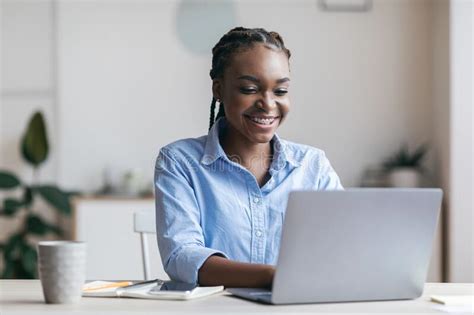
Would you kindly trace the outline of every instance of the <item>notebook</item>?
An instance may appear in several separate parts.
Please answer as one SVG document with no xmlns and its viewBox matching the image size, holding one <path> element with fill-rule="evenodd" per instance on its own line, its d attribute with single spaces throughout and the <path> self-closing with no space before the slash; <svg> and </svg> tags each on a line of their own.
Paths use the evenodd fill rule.
<svg viewBox="0 0 474 315">
<path fill-rule="evenodd" d="M 82 295 L 84 297 L 119 297 L 146 299 L 160 299 L 183 300 L 188 300 L 212 295 L 223 291 L 225 287 L 221 286 L 204 287 L 191 284 L 172 281 L 154 280 L 127 285 L 127 282 L 94 281 L 87 283 L 83 286 Z"/>
</svg>

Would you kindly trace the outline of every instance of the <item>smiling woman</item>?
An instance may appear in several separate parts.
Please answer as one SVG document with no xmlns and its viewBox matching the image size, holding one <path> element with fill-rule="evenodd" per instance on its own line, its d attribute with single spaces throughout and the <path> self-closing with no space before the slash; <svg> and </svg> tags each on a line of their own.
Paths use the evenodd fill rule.
<svg viewBox="0 0 474 315">
<path fill-rule="evenodd" d="M 289 192 L 293 190 L 319 190 L 342 189 L 341 182 L 323 152 L 315 148 L 286 141 L 278 137 L 276 131 L 286 118 L 290 109 L 290 80 L 289 59 L 291 55 L 279 34 L 259 28 L 253 29 L 239 27 L 231 30 L 223 36 L 213 49 L 211 76 L 213 97 L 211 107 L 209 134 L 198 138 L 179 140 L 162 148 L 156 162 L 155 175 L 156 217 L 158 244 L 164 268 L 172 279 L 187 282 L 198 282 L 204 285 L 221 285 L 237 287 L 265 287 L 271 285 L 278 255 L 282 226 Z M 215 118 L 215 107 L 218 102 L 220 110 Z"/>
</svg>

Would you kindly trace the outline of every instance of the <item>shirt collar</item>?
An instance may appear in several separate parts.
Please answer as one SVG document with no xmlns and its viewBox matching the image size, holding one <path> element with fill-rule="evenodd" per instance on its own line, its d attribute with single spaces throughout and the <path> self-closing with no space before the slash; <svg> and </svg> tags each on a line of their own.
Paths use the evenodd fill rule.
<svg viewBox="0 0 474 315">
<path fill-rule="evenodd" d="M 201 159 L 201 163 L 205 165 L 209 165 L 216 161 L 220 157 L 226 156 L 224 151 L 221 146 L 219 140 L 219 135 L 221 131 L 224 127 L 226 122 L 224 118 L 220 118 L 215 122 L 210 130 L 209 130 L 205 145 L 204 152 Z"/>
<path fill-rule="evenodd" d="M 291 151 L 289 150 L 287 145 L 284 140 L 282 140 L 276 133 L 272 140 L 274 152 L 274 156 L 273 161 L 270 167 L 276 171 L 280 170 L 285 166 L 287 162 L 292 166 L 297 167 L 301 165 L 300 161 L 295 160 L 293 156 L 291 155 Z"/>
<path fill-rule="evenodd" d="M 202 154 L 201 163 L 205 165 L 209 165 L 215 162 L 219 157 L 226 157 L 226 154 L 220 144 L 219 137 L 220 134 L 227 123 L 226 119 L 223 117 L 216 121 L 209 131 L 206 141 L 203 156 Z M 293 158 L 288 150 L 284 140 L 282 140 L 276 133 L 272 140 L 274 151 L 274 158 L 270 168 L 275 170 L 279 170 L 285 166 L 287 162 L 296 167 L 301 165 L 301 163 Z"/>
</svg>

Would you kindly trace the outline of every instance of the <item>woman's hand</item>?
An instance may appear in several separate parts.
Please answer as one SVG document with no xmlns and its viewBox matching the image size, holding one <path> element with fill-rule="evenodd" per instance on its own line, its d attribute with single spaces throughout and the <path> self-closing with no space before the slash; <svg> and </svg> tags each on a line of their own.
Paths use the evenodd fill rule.
<svg viewBox="0 0 474 315">
<path fill-rule="evenodd" d="M 275 271 L 274 267 L 270 265 L 259 264 L 255 264 L 236 262 L 220 256 L 210 256 L 205 262 L 200 269 L 198 275 L 198 281 L 200 285 L 208 286 L 219 285 L 223 285 L 226 287 L 262 287 L 271 288 Z"/>
</svg>

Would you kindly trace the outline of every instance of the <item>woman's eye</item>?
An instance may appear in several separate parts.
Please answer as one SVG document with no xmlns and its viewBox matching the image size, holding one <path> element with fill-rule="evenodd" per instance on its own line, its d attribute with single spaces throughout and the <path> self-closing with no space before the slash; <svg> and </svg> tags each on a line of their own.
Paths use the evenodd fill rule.
<svg viewBox="0 0 474 315">
<path fill-rule="evenodd" d="M 275 94 L 278 96 L 282 96 L 288 93 L 288 90 L 284 89 L 279 89 L 275 91 Z"/>
<path fill-rule="evenodd" d="M 245 94 L 252 94 L 256 92 L 258 90 L 255 88 L 250 88 L 252 87 L 248 88 L 247 87 L 245 88 L 241 88 L 240 91 Z"/>
</svg>

